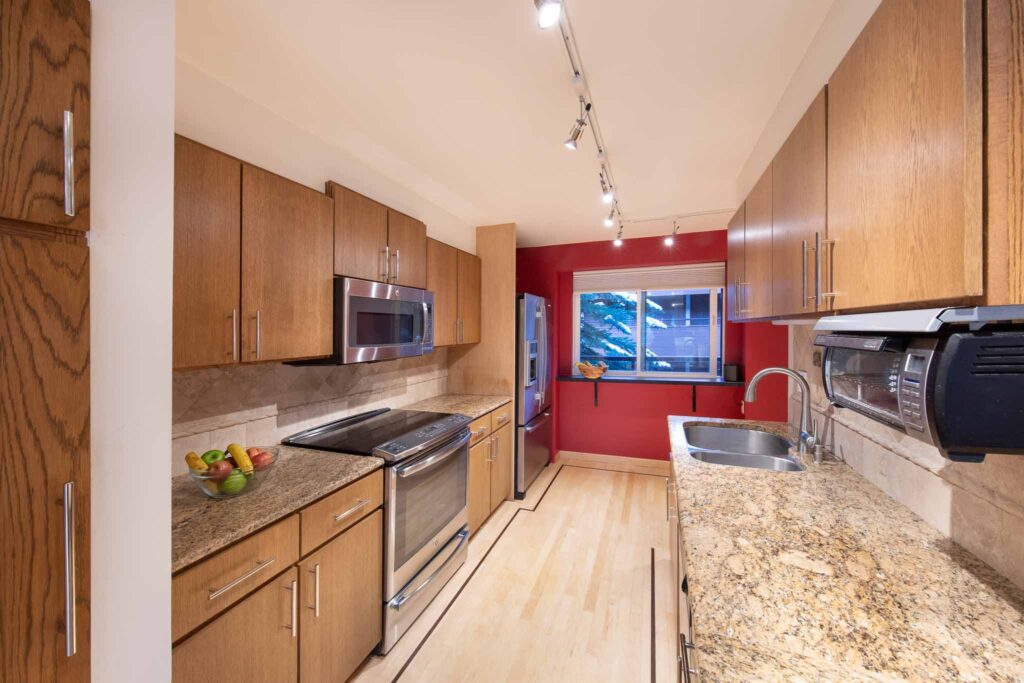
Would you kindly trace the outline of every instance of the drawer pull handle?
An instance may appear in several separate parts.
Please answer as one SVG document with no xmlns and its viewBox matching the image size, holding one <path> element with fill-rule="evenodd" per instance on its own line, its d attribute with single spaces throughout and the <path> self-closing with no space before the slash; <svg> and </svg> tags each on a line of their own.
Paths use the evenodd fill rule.
<svg viewBox="0 0 1024 683">
<path fill-rule="evenodd" d="M 472 433 L 476 437 L 481 437 L 488 432 L 488 427 L 484 426 L 483 426 L 478 430 Z"/>
<path fill-rule="evenodd" d="M 74 482 L 66 482 L 63 487 L 63 505 L 65 592 L 66 646 L 66 657 L 73 657 L 77 652 L 77 621 L 76 606 L 77 600 L 75 574 L 76 561 L 75 538 Z"/>
<path fill-rule="evenodd" d="M 284 627 L 290 630 L 291 636 L 294 640 L 298 635 L 298 584 L 297 580 L 292 580 L 288 589 L 291 593 L 291 624 Z"/>
<path fill-rule="evenodd" d="M 272 564 L 276 558 L 271 558 L 265 561 L 260 562 L 252 569 L 219 588 L 214 589 L 210 589 L 210 593 L 208 599 L 212 601 L 238 585 L 262 571 Z"/>
<path fill-rule="evenodd" d="M 314 565 L 314 569 L 309 572 L 314 575 L 314 604 L 310 607 L 314 612 L 316 618 L 320 618 L 320 564 L 318 563 Z"/>
<path fill-rule="evenodd" d="M 340 522 L 349 517 L 371 502 L 367 499 L 359 499 L 351 508 L 334 516 L 335 523 Z"/>
<path fill-rule="evenodd" d="M 63 180 L 64 184 L 64 211 L 66 216 L 75 217 L 76 211 L 74 180 L 74 152 L 75 146 L 73 124 L 73 112 L 65 110 L 63 114 L 63 152 L 64 174 Z"/>
<path fill-rule="evenodd" d="M 510 418 L 508 414 L 504 414 L 497 416 L 496 420 L 500 426 L 508 422 Z"/>
</svg>

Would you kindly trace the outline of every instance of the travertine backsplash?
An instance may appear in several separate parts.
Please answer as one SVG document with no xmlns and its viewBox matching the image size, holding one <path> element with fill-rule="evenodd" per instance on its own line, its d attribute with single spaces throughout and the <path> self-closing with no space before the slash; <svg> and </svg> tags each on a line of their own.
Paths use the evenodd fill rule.
<svg viewBox="0 0 1024 683">
<path fill-rule="evenodd" d="M 185 473 L 184 454 L 191 450 L 201 453 L 211 447 L 222 448 L 232 441 L 250 445 L 270 445 L 295 432 L 333 420 L 380 407 L 396 408 L 445 393 L 447 386 L 447 350 L 439 349 L 429 356 L 348 366 L 294 367 L 279 364 L 247 365 L 175 372 L 173 376 L 172 450 L 174 474 Z"/>
<path fill-rule="evenodd" d="M 814 337 L 811 326 L 791 326 L 790 331 L 790 368 L 806 371 L 812 390 L 813 419 L 825 425 L 824 435 L 827 445 L 856 471 L 936 528 L 973 553 L 1024 589 L 1024 456 L 989 454 L 982 464 L 953 463 L 942 457 L 938 450 L 885 425 L 848 410 L 831 407 L 826 399 L 821 379 L 821 369 L 813 365 Z M 799 390 L 790 382 L 792 391 L 789 412 L 790 422 L 798 425 L 800 406 Z"/>
</svg>

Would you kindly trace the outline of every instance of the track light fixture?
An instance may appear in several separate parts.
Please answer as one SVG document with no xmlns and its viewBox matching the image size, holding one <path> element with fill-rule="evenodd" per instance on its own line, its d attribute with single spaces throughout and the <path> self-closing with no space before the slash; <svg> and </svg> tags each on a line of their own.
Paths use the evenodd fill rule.
<svg viewBox="0 0 1024 683">
<path fill-rule="evenodd" d="M 541 29 L 547 29 L 557 24 L 560 18 L 562 9 L 562 4 L 560 0 L 535 0 L 535 4 L 538 12 L 538 24 Z"/>
<path fill-rule="evenodd" d="M 673 225 L 673 230 L 672 234 L 664 238 L 664 244 L 667 246 L 672 246 L 674 243 L 674 238 L 678 231 L 678 221 L 676 220 Z"/>
<path fill-rule="evenodd" d="M 622 236 L 623 230 L 623 226 L 620 222 L 618 232 L 613 244 L 616 247 L 621 247 L 623 243 Z"/>
<path fill-rule="evenodd" d="M 615 211 L 614 206 L 608 216 L 604 220 L 604 225 L 606 228 L 610 228 L 614 226 L 614 221 Z"/>
<path fill-rule="evenodd" d="M 604 169 L 600 174 L 600 181 L 602 193 L 602 201 L 606 204 L 611 204 L 614 200 L 614 195 L 611 186 L 606 182 Z"/>
<path fill-rule="evenodd" d="M 581 95 L 579 99 L 580 107 L 580 113 L 579 117 L 574 123 L 570 131 L 569 138 L 564 142 L 565 148 L 576 151 L 578 147 L 578 142 L 587 123 L 587 117 L 591 107 Z"/>
</svg>

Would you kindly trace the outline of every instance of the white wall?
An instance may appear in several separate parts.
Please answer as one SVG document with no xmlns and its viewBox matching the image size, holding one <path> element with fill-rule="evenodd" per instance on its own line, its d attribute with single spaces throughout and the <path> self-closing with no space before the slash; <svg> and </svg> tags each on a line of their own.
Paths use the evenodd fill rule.
<svg viewBox="0 0 1024 683">
<path fill-rule="evenodd" d="M 882 0 L 835 0 L 831 8 L 758 140 L 737 179 L 737 206 L 741 203 L 760 177 L 817 94 L 826 83 Z"/>
<path fill-rule="evenodd" d="M 194 66 L 179 59 L 176 64 L 176 131 L 185 136 L 323 192 L 326 180 L 332 180 L 425 222 L 428 235 L 475 254 L 475 227 L 426 199 L 412 187 L 408 187 L 377 170 L 361 152 L 354 153 L 331 144 L 250 99 L 229 85 L 217 80 Z"/>
<path fill-rule="evenodd" d="M 170 528 L 171 324 L 173 212 L 174 0 L 92 0 L 91 312 L 92 432 L 92 522 L 91 526 L 92 586 L 92 680 L 104 683 L 170 680 Z"/>
</svg>

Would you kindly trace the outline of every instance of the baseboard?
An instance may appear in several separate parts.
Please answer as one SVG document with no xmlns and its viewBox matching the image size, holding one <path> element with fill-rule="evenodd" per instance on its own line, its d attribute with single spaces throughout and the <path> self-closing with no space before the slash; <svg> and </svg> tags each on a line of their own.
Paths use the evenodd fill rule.
<svg viewBox="0 0 1024 683">
<path fill-rule="evenodd" d="M 671 470 L 669 460 L 655 460 L 631 457 L 564 451 L 559 451 L 554 461 L 566 465 L 578 465 L 615 471 L 662 476 L 668 476 Z"/>
</svg>

